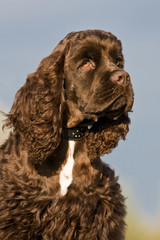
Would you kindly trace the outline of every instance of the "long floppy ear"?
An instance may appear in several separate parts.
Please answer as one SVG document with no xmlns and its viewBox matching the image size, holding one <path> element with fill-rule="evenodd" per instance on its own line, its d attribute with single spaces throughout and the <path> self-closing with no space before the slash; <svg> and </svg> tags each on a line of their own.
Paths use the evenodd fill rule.
<svg viewBox="0 0 160 240">
<path fill-rule="evenodd" d="M 123 114 L 119 119 L 114 121 L 104 118 L 100 119 L 98 122 L 93 125 L 85 139 L 88 151 L 88 155 L 91 160 L 95 158 L 111 152 L 117 145 L 120 139 L 126 140 L 125 139 L 127 134 L 129 130 L 129 126 L 130 120 L 128 116 L 128 114 Z"/>
<path fill-rule="evenodd" d="M 62 107 L 64 100 L 63 87 L 64 83 L 63 74 L 63 68 L 67 44 L 60 43 L 50 55 L 42 60 L 39 66 L 35 72 L 29 75 L 24 85 L 17 93 L 12 107 L 7 120 L 6 126 L 13 126 L 15 131 L 19 132 L 22 136 L 28 150 L 30 160 L 34 163 L 40 163 L 44 161 L 53 151 L 58 145 L 60 141 L 61 136 L 62 124 Z"/>
</svg>

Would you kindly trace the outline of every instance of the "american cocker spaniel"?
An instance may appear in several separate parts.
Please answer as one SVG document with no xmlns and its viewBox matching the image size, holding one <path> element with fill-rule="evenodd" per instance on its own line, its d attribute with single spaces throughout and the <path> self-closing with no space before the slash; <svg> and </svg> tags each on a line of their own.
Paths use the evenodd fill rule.
<svg viewBox="0 0 160 240">
<path fill-rule="evenodd" d="M 68 34 L 57 46 L 49 56 L 43 59 L 35 72 L 29 75 L 24 85 L 17 93 L 12 107 L 7 117 L 5 127 L 12 127 L 12 132 L 6 142 L 0 147 L 0 240 L 7 240 L 120 240 L 124 240 L 125 224 L 124 220 L 125 212 L 124 198 L 119 185 L 112 169 L 101 161 L 100 156 L 111 152 L 120 139 L 125 139 L 130 121 L 127 113 L 132 110 L 133 100 L 133 92 L 129 74 L 124 69 L 124 62 L 121 43 L 113 34 L 99 30 L 87 30 Z"/>
</svg>

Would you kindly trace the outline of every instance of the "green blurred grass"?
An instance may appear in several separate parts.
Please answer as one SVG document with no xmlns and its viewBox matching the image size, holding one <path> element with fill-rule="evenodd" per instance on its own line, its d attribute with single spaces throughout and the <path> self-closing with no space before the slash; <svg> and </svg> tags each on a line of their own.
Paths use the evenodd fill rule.
<svg viewBox="0 0 160 240">
<path fill-rule="evenodd" d="M 126 240 L 160 240 L 160 222 L 154 226 L 154 224 L 149 225 L 148 221 L 146 221 L 145 217 L 141 215 L 136 210 L 132 209 L 129 206 L 128 210 L 128 214 L 126 218 L 127 226 L 126 236 Z"/>
</svg>

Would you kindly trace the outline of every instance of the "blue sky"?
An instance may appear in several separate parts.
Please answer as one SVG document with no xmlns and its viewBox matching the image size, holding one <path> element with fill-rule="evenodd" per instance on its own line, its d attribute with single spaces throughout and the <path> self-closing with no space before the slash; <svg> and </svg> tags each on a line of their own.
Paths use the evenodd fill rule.
<svg viewBox="0 0 160 240">
<path fill-rule="evenodd" d="M 131 115 L 132 122 L 126 142 L 122 141 L 112 154 L 106 156 L 102 159 L 107 162 L 116 170 L 116 174 L 120 176 L 120 180 L 124 183 L 123 188 L 129 195 L 129 201 L 138 205 L 140 210 L 145 213 L 148 217 L 160 217 L 160 155 L 159 157 L 160 139 L 160 79 L 159 73 L 160 65 L 160 0 L 136 0 L 132 1 L 126 0 L 83 0 L 79 1 L 71 0 L 6 0 L 0 2 L 0 105 L 4 105 L 9 109 L 11 106 L 16 92 L 24 83 L 27 75 L 35 70 L 42 58 L 48 55 L 56 45 L 68 32 L 86 29 L 102 29 L 114 33 L 123 42 L 123 50 L 126 62 L 125 66 L 126 70 L 130 73 L 135 93 L 135 98 L 134 111 Z"/>
</svg>

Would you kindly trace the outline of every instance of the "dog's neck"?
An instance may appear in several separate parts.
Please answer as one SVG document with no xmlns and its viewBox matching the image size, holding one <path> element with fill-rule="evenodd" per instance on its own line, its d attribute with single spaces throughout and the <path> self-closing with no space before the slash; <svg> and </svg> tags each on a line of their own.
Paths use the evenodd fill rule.
<svg viewBox="0 0 160 240">
<path fill-rule="evenodd" d="M 102 163 L 99 157 L 91 160 L 88 156 L 87 146 L 86 144 L 85 137 L 78 141 L 67 140 L 62 137 L 59 145 L 54 151 L 43 163 L 39 164 L 35 164 L 31 163 L 29 158 L 29 154 L 26 154 L 26 150 L 27 150 L 24 140 L 20 135 L 15 133 L 16 134 L 11 134 L 10 138 L 15 144 L 11 150 L 17 156 L 17 160 L 24 160 L 19 162 L 22 168 L 26 171 L 30 172 L 29 176 L 37 175 L 37 178 L 44 178 L 48 182 L 48 186 L 50 186 L 51 192 L 55 192 L 60 194 L 60 196 L 64 196 L 69 190 L 69 188 L 76 187 L 79 189 L 95 188 L 98 183 L 101 177 L 102 173 Z M 19 141 L 21 140 L 23 144 L 21 144 L 21 149 L 17 149 L 17 141 Z"/>
<path fill-rule="evenodd" d="M 91 161 L 87 154 L 87 147 L 84 138 L 78 141 L 68 140 L 62 138 L 59 146 L 49 158 L 41 165 L 37 166 L 38 173 L 42 176 L 46 176 L 48 179 L 48 181 L 52 181 L 52 179 L 57 179 L 60 189 L 60 195 L 63 196 L 66 194 L 70 186 L 76 186 L 79 188 L 84 188 L 90 186 L 94 186 L 98 183 L 97 179 L 99 179 L 101 174 L 101 167 L 102 167 L 100 158 L 95 159 Z"/>
</svg>

